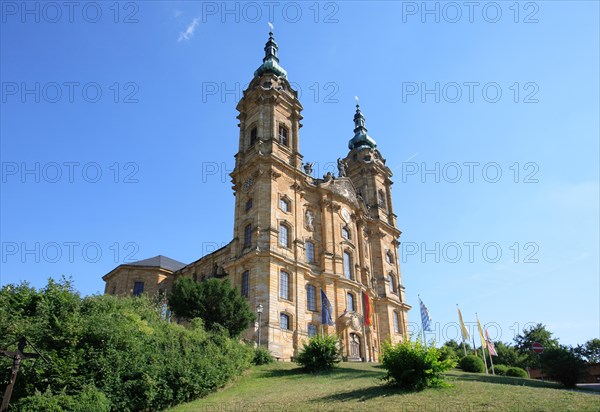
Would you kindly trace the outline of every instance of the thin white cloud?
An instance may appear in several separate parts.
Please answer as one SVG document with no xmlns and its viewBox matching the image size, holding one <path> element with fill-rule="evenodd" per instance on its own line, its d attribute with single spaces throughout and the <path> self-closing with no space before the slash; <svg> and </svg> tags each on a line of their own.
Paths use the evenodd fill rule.
<svg viewBox="0 0 600 412">
<path fill-rule="evenodd" d="M 174 17 L 176 18 L 180 17 L 183 13 L 181 10 L 175 9 L 174 12 Z"/>
<path fill-rule="evenodd" d="M 180 42 L 184 40 L 189 41 L 193 36 L 199 23 L 199 19 L 198 18 L 194 18 L 190 24 L 188 26 L 185 31 L 180 33 L 178 40 L 178 42 Z"/>
</svg>

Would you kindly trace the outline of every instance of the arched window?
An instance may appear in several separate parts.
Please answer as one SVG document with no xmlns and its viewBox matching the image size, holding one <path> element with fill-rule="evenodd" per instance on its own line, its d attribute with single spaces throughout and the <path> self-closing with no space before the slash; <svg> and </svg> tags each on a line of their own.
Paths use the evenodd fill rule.
<svg viewBox="0 0 600 412">
<path fill-rule="evenodd" d="M 144 282 L 140 281 L 136 281 L 135 283 L 134 281 L 133 292 L 133 296 L 139 296 L 143 293 L 144 289 Z"/>
<path fill-rule="evenodd" d="M 290 330 L 290 316 L 287 314 L 282 312 L 281 314 L 280 312 L 280 328 L 284 330 Z"/>
<path fill-rule="evenodd" d="M 245 297 L 249 297 L 249 271 L 245 271 L 242 273 L 241 286 L 241 295 Z"/>
<path fill-rule="evenodd" d="M 396 334 L 400 333 L 400 329 L 398 313 L 395 309 L 393 312 L 393 316 L 394 330 Z"/>
<path fill-rule="evenodd" d="M 355 305 L 355 299 L 353 294 L 349 292 L 347 294 L 347 309 L 349 312 L 353 312 L 356 310 Z"/>
<path fill-rule="evenodd" d="M 317 311 L 316 289 L 316 287 L 312 285 L 307 285 L 306 288 L 307 296 L 306 294 L 307 300 L 307 310 L 312 311 Z"/>
<path fill-rule="evenodd" d="M 281 197 L 279 201 L 279 206 L 281 210 L 285 212 L 289 212 L 290 210 L 290 201 L 283 197 Z"/>
<path fill-rule="evenodd" d="M 379 190 L 378 193 L 378 203 L 379 207 L 384 209 L 386 208 L 386 204 L 385 193 L 382 191 L 384 190 Z"/>
<path fill-rule="evenodd" d="M 279 296 L 279 297 L 283 299 L 289 300 L 290 295 L 289 290 L 289 274 L 281 269 L 280 274 Z"/>
<path fill-rule="evenodd" d="M 343 257 L 344 274 L 347 279 L 353 280 L 352 271 L 352 257 L 349 251 L 344 251 L 343 256 Z"/>
<path fill-rule="evenodd" d="M 397 293 L 395 279 L 392 273 L 391 272 L 388 276 L 389 286 L 391 293 Z"/>
<path fill-rule="evenodd" d="M 251 129 L 250 136 L 250 146 L 254 145 L 256 143 L 257 139 L 257 129 L 258 128 L 254 127 Z"/>
<path fill-rule="evenodd" d="M 244 231 L 244 248 L 247 248 L 251 246 L 252 238 L 252 228 L 251 224 L 249 224 L 245 226 Z"/>
<path fill-rule="evenodd" d="M 289 227 L 284 224 L 280 224 L 279 231 L 279 242 L 280 246 L 287 247 L 289 247 Z"/>
<path fill-rule="evenodd" d="M 289 144 L 288 134 L 288 130 L 285 126 L 281 125 L 279 127 L 279 138 L 280 144 L 285 145 L 283 146 L 288 146 Z"/>
<path fill-rule="evenodd" d="M 308 263 L 314 263 L 315 261 L 314 243 L 311 241 L 307 241 L 305 245 L 306 251 L 306 259 Z"/>
</svg>

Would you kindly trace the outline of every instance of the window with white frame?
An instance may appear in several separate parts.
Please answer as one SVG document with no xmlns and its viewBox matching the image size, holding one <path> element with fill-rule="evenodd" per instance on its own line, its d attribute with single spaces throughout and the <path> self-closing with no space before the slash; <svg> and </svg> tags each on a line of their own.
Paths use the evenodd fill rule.
<svg viewBox="0 0 600 412">
<path fill-rule="evenodd" d="M 289 274 L 285 271 L 281 270 L 280 273 L 279 295 L 280 298 L 284 299 L 289 300 L 290 296 L 289 280 Z"/>
</svg>

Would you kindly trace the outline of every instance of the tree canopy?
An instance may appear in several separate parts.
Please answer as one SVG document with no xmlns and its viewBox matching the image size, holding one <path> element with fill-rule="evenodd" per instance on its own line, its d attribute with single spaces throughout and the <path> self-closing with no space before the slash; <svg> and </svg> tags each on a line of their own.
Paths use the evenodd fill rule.
<svg viewBox="0 0 600 412">
<path fill-rule="evenodd" d="M 190 320 L 196 318 L 202 319 L 207 329 L 214 330 L 220 327 L 225 328 L 232 337 L 237 337 L 255 320 L 255 316 L 244 297 L 232 286 L 228 280 L 221 280 L 214 278 L 200 282 L 196 282 L 189 278 L 180 278 L 174 284 L 173 289 L 168 298 L 169 305 L 174 314 L 178 317 Z"/>
</svg>

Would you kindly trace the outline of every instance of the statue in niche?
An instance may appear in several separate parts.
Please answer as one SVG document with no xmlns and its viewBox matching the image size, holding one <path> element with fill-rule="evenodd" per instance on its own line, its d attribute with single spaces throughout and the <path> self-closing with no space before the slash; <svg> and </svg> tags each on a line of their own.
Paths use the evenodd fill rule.
<svg viewBox="0 0 600 412">
<path fill-rule="evenodd" d="M 307 229 L 311 231 L 314 231 L 314 215 L 312 211 L 310 210 L 306 210 L 305 215 L 305 220 Z"/>
</svg>

